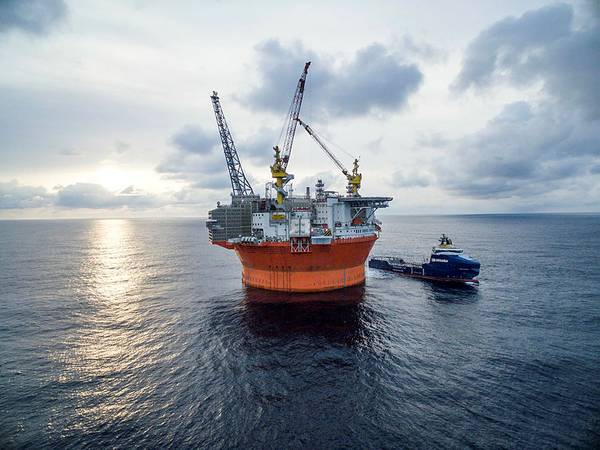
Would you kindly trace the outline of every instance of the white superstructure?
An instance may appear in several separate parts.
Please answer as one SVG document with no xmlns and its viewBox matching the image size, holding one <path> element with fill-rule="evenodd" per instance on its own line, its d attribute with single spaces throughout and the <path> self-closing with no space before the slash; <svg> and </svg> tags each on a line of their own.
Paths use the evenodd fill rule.
<svg viewBox="0 0 600 450">
<path fill-rule="evenodd" d="M 336 192 L 323 190 L 323 184 L 320 179 L 317 184 L 316 196 L 312 198 L 308 195 L 301 197 L 286 197 L 283 207 L 278 208 L 268 197 L 260 201 L 258 211 L 252 213 L 251 235 L 259 241 L 287 241 L 293 239 L 312 239 L 313 244 L 325 244 L 330 243 L 332 239 L 355 238 L 375 235 L 379 229 L 375 217 L 375 211 L 379 208 L 387 207 L 391 197 L 375 197 L 343 196 Z"/>
</svg>

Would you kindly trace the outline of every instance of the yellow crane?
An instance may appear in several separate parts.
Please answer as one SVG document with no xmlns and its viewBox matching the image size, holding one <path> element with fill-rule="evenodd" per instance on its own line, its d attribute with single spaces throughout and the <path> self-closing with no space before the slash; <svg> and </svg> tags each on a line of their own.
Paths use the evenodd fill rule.
<svg viewBox="0 0 600 450">
<path fill-rule="evenodd" d="M 329 149 L 315 131 L 307 124 L 297 117 L 297 120 L 307 132 L 320 146 L 346 177 L 348 181 L 347 190 L 349 194 L 356 196 L 360 196 L 359 191 L 362 179 L 362 174 L 358 172 L 359 167 L 359 163 L 358 159 L 354 159 L 353 168 L 351 172 L 347 170 L 344 166 Z"/>
<path fill-rule="evenodd" d="M 303 71 L 299 79 L 292 101 L 289 112 L 284 123 L 285 135 L 282 150 L 277 144 L 274 148 L 274 164 L 270 167 L 272 176 L 275 180 L 274 187 L 277 192 L 277 204 L 281 206 L 287 193 L 283 187 L 293 178 L 293 175 L 287 173 L 287 166 L 289 161 L 294 140 L 297 122 L 303 98 L 305 85 L 309 67 L 311 63 L 310 61 L 305 63 Z"/>
</svg>

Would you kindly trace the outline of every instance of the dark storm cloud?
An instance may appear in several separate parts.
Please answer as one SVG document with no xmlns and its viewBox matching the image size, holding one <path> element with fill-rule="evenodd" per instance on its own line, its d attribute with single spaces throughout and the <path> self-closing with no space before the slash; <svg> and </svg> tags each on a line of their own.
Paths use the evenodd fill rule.
<svg viewBox="0 0 600 450">
<path fill-rule="evenodd" d="M 453 86 L 457 91 L 463 91 L 469 88 L 484 88 L 492 86 L 494 82 L 502 80 L 509 81 L 517 85 L 525 85 L 542 80 L 544 93 L 562 103 L 563 107 L 581 110 L 589 118 L 600 118 L 600 90 L 597 85 L 600 73 L 600 22 L 594 14 L 581 28 L 574 28 L 572 6 L 564 4 L 557 4 L 528 12 L 517 18 L 511 17 L 501 20 L 479 34 L 468 47 L 462 68 Z"/>
<path fill-rule="evenodd" d="M 94 209 L 127 207 L 136 208 L 159 206 L 157 199 L 153 196 L 136 190 L 132 185 L 118 193 L 113 193 L 100 185 L 91 183 L 76 183 L 62 188 L 57 192 L 55 205 L 70 208 L 90 208 Z"/>
<path fill-rule="evenodd" d="M 34 208 L 48 206 L 52 205 L 54 200 L 53 195 L 47 192 L 46 188 L 39 186 L 38 187 L 21 185 L 16 181 L 0 182 L 0 209 L 13 209 Z"/>
<path fill-rule="evenodd" d="M 541 194 L 560 189 L 569 183 L 576 182 L 600 159 L 599 121 L 582 121 L 552 104 L 544 103 L 534 108 L 525 102 L 517 102 L 505 106 L 504 110 L 481 130 L 450 143 L 450 153 L 438 162 L 440 186 L 461 195 L 478 198 L 524 197 Z"/>
<path fill-rule="evenodd" d="M 376 43 L 357 51 L 350 61 L 336 61 L 304 48 L 300 42 L 286 47 L 277 40 L 272 39 L 256 47 L 260 82 L 243 101 L 252 108 L 277 112 L 284 112 L 288 109 L 292 94 L 305 61 L 312 61 L 307 87 L 307 107 L 315 108 L 318 113 L 330 116 L 359 116 L 374 111 L 396 111 L 402 109 L 406 104 L 410 95 L 417 91 L 423 80 L 423 75 L 417 65 L 404 62 L 394 50 L 383 45 Z"/>
<path fill-rule="evenodd" d="M 48 33 L 52 27 L 66 17 L 67 8 L 63 0 L 0 0 L 0 34 L 12 30 L 19 30 L 31 34 L 42 35 Z"/>
</svg>

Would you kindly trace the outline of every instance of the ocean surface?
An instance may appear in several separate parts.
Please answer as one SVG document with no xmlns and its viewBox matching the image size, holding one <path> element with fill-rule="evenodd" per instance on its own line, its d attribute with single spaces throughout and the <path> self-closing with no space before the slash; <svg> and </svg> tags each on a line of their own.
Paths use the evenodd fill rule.
<svg viewBox="0 0 600 450">
<path fill-rule="evenodd" d="M 308 296 L 271 293 L 241 286 L 240 265 L 234 253 L 208 244 L 203 220 L 130 220 L 0 221 L 0 448 L 284 448 L 600 448 L 600 215 L 498 215 L 494 216 L 382 217 L 384 230 L 372 253 L 422 260 L 443 231 L 483 264 L 478 288 L 447 287 L 370 270 L 364 287 Z"/>
</svg>

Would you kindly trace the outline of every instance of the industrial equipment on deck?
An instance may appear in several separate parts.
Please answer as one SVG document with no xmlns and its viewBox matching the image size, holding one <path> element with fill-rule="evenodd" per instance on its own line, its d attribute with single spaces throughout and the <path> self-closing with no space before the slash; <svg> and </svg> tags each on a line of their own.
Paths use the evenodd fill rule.
<svg viewBox="0 0 600 450">
<path fill-rule="evenodd" d="M 322 180 L 317 180 L 314 198 L 307 186 L 305 195 L 295 196 L 284 188 L 293 177 L 287 170 L 297 123 L 301 123 L 309 132 L 309 127 L 298 120 L 309 66 L 307 62 L 298 82 L 284 126 L 285 134 L 282 148 L 274 146 L 275 160 L 270 169 L 274 182 L 268 183 L 264 198 L 255 195 L 245 176 L 215 92 L 212 97 L 217 121 L 232 184 L 232 201 L 230 205 L 220 205 L 209 212 L 209 218 L 206 223 L 212 244 L 235 250 L 242 264 L 242 280 L 245 285 L 272 290 L 295 292 L 316 292 L 342 288 L 363 283 L 365 279 L 365 261 L 380 232 L 380 223 L 375 217 L 375 210 L 387 207 L 391 197 L 361 197 L 358 193 L 362 177 L 358 172 L 358 161 L 355 161 L 354 171 L 350 174 L 324 145 L 321 146 L 347 177 L 349 184 L 347 195 L 325 190 Z M 276 194 L 273 198 L 272 189 Z"/>
</svg>

